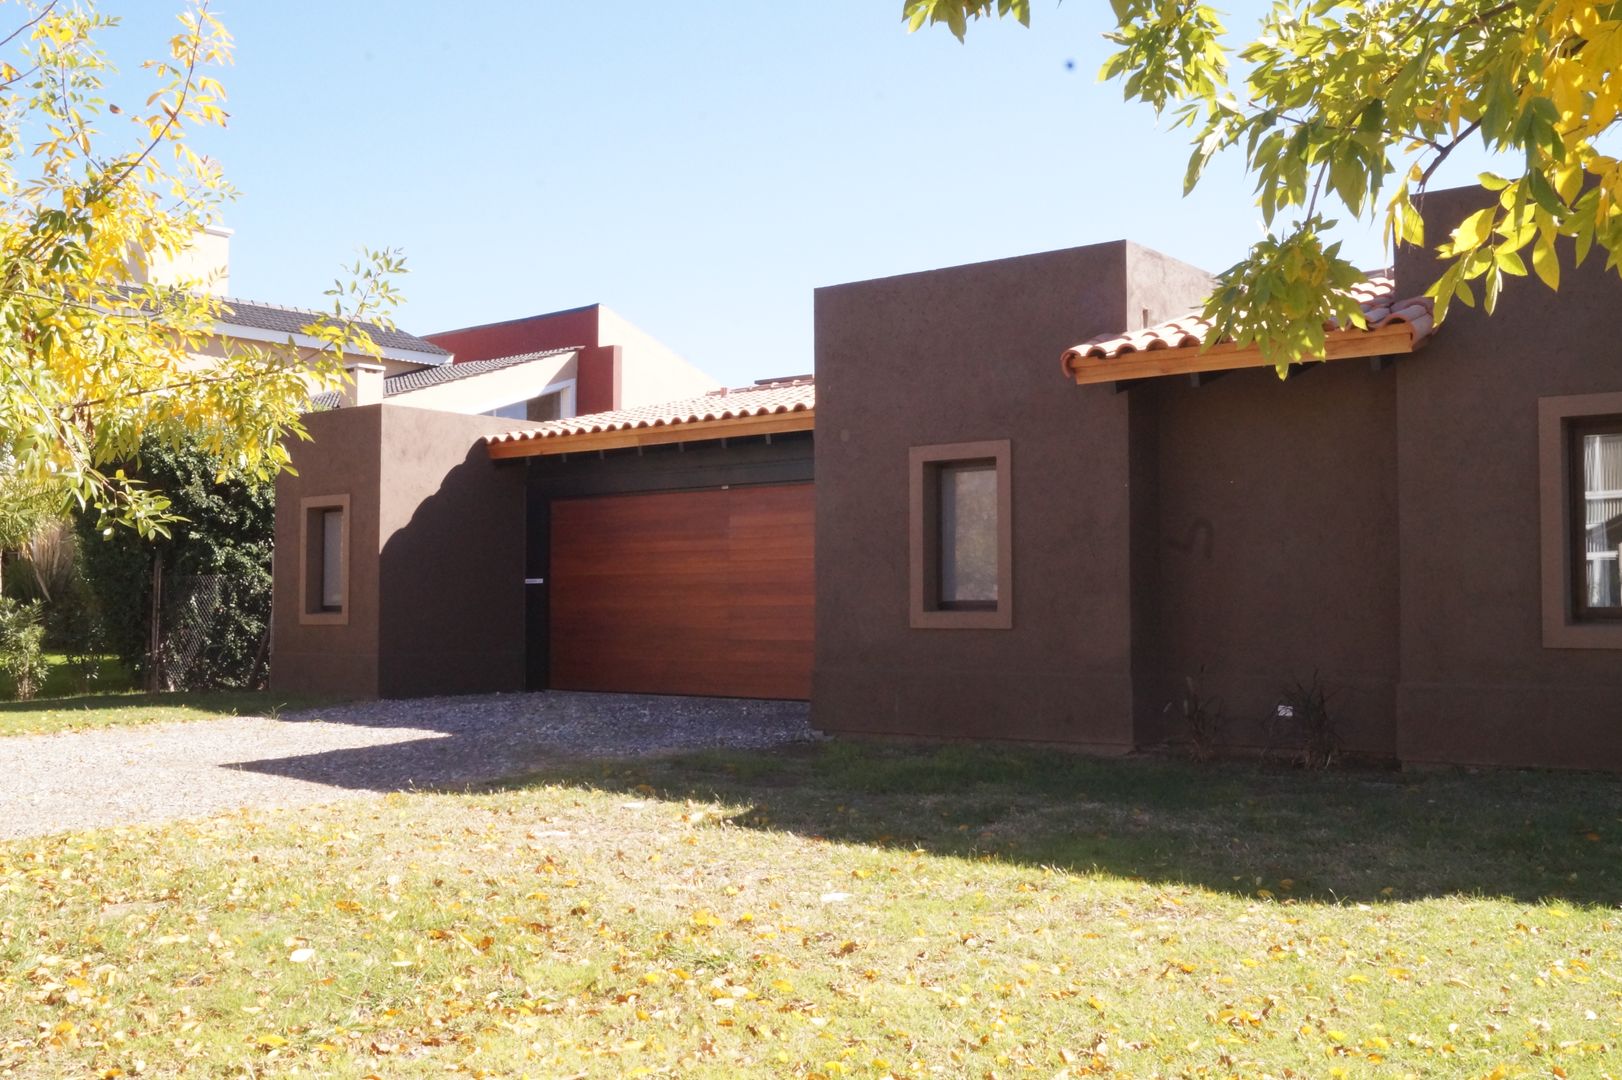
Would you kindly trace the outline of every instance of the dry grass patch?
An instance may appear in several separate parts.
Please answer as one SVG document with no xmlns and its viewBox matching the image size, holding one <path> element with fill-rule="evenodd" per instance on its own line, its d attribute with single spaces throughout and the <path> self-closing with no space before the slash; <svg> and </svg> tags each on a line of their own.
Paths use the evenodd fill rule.
<svg viewBox="0 0 1622 1080">
<path fill-rule="evenodd" d="M 98 693 L 73 697 L 41 698 L 25 702 L 0 702 L 0 737 L 45 734 L 212 719 L 235 715 L 275 717 L 282 712 L 313 706 L 321 702 L 317 699 L 258 691 L 223 690 L 148 694 L 127 692 Z"/>
<path fill-rule="evenodd" d="M 774 754 L 712 755 L 566 772 L 486 794 L 391 796 L 381 802 L 0 844 L 0 1072 L 27 1076 L 186 1075 L 784 1076 L 1606 1076 L 1622 1070 L 1622 926 L 1617 783 L 1605 778 L 1525 775 L 1319 776 L 993 752 L 834 746 Z"/>
</svg>

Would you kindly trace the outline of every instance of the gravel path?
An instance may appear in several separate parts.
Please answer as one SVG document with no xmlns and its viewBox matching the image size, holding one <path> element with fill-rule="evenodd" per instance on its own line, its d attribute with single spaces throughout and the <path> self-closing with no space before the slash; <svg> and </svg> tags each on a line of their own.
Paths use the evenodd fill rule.
<svg viewBox="0 0 1622 1080">
<path fill-rule="evenodd" d="M 288 807 L 418 788 L 452 787 L 524 773 L 564 758 L 634 756 L 703 748 L 763 748 L 815 738 L 803 703 L 550 692 L 354 703 L 287 714 L 277 719 L 248 717 L 0 739 L 0 839 L 211 814 L 244 807 Z"/>
</svg>

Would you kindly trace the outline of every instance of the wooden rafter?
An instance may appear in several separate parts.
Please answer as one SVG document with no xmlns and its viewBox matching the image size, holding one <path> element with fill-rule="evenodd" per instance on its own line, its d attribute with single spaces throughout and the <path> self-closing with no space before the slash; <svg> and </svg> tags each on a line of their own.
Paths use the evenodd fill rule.
<svg viewBox="0 0 1622 1080">
<path fill-rule="evenodd" d="M 1205 350 L 1195 346 L 1129 352 L 1112 358 L 1069 356 L 1065 363 L 1076 384 L 1113 383 L 1173 375 L 1184 375 L 1273 366 L 1273 362 L 1263 358 L 1256 346 L 1238 347 L 1232 344 L 1221 344 Z M 1329 334 L 1322 361 L 1412 353 L 1417 348 L 1412 329 L 1407 323 L 1398 321 L 1372 330 L 1344 330 Z"/>
</svg>

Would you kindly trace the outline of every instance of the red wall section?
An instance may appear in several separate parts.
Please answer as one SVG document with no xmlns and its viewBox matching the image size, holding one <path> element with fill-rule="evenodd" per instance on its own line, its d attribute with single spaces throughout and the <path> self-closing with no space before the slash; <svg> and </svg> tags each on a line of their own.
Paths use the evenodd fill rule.
<svg viewBox="0 0 1622 1080">
<path fill-rule="evenodd" d="M 621 401 L 622 346 L 614 345 L 584 348 L 579 354 L 576 393 L 576 413 L 581 415 L 617 409 Z"/>
<path fill-rule="evenodd" d="M 511 356 L 550 349 L 577 346 L 595 346 L 599 344 L 598 305 L 431 334 L 426 339 L 454 353 L 454 363 L 461 363 Z"/>
</svg>

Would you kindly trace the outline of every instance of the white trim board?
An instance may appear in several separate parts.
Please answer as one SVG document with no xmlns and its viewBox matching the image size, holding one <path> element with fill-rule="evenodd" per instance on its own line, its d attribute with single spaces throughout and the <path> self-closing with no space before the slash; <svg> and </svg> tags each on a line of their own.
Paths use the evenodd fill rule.
<svg viewBox="0 0 1622 1080">
<path fill-rule="evenodd" d="M 213 326 L 213 332 L 216 336 L 278 344 L 291 344 L 300 348 L 325 349 L 328 343 L 309 335 L 281 332 L 226 322 L 216 322 Z M 450 355 L 442 353 L 430 353 L 393 347 L 380 347 L 380 353 L 383 358 L 435 367 L 444 365 L 452 359 Z M 313 316 L 311 322 L 319 321 L 323 316 Z"/>
</svg>

